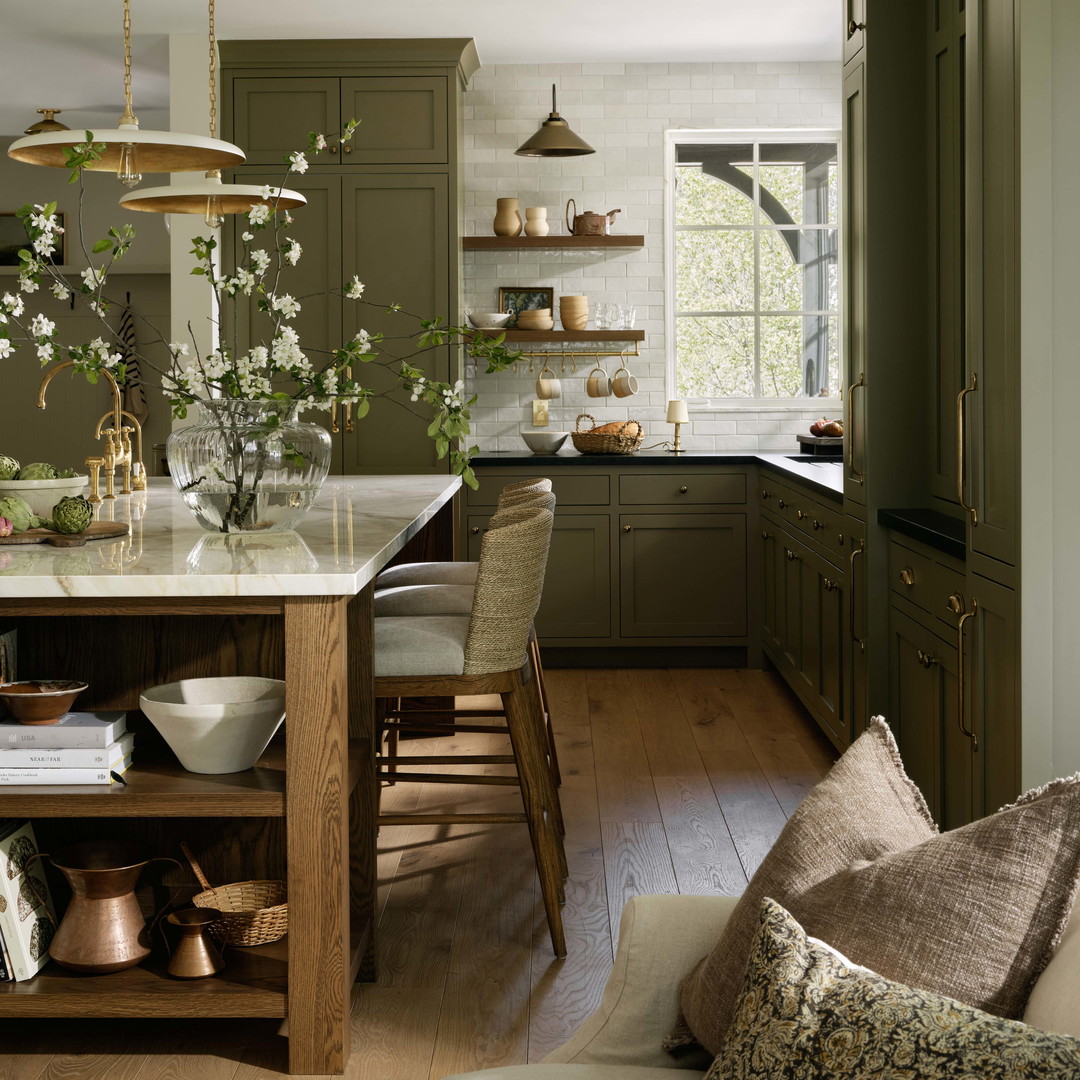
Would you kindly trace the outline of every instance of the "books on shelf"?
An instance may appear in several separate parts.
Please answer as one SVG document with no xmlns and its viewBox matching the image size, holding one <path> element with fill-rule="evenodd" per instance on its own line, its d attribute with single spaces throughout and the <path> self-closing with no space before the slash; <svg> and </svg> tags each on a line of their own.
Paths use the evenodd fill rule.
<svg viewBox="0 0 1080 1080">
<path fill-rule="evenodd" d="M 47 748 L 32 746 L 0 746 L 0 773 L 13 769 L 99 769 L 103 767 L 111 767 L 131 755 L 134 743 L 134 733 L 129 732 L 102 748 L 81 747 Z"/>
<path fill-rule="evenodd" d="M 0 747 L 32 747 L 42 749 L 106 748 L 117 741 L 126 731 L 126 711 L 101 711 L 97 712 L 69 712 L 54 724 L 39 726 L 22 724 L 12 721 L 0 722 Z"/>
<path fill-rule="evenodd" d="M 55 928 L 55 914 L 41 861 L 30 862 L 38 849 L 30 821 L 0 821 L 0 932 L 10 960 L 10 971 L 16 981 L 24 981 L 33 977 L 49 959 L 48 950 Z"/>
</svg>

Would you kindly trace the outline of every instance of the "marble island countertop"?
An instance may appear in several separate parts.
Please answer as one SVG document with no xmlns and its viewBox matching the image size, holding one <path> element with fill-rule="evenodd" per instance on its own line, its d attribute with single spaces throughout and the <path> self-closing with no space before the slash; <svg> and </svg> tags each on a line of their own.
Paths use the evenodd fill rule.
<svg viewBox="0 0 1080 1080">
<path fill-rule="evenodd" d="M 360 477 L 330 477 L 296 531 L 258 534 L 216 534 L 202 530 L 167 477 L 150 479 L 148 491 L 101 503 L 97 519 L 131 523 L 131 535 L 120 540 L 92 541 L 79 548 L 56 548 L 45 544 L 0 546 L 0 605 L 4 598 L 356 595 L 451 498 L 461 486 L 460 478 L 443 475 L 397 475 Z"/>
</svg>

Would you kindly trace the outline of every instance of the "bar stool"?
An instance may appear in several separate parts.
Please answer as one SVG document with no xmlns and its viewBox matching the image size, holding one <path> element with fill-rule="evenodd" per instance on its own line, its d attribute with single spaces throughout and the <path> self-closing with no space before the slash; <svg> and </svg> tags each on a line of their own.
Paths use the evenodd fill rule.
<svg viewBox="0 0 1080 1080">
<path fill-rule="evenodd" d="M 513 518 L 484 535 L 470 614 L 385 616 L 375 619 L 375 694 L 378 699 L 424 696 L 500 694 L 513 753 L 509 755 L 467 755 L 383 756 L 377 760 L 377 778 L 405 783 L 502 784 L 519 786 L 523 813 L 379 814 L 379 825 L 410 824 L 419 821 L 442 824 L 527 822 L 553 947 L 558 958 L 567 955 L 561 914 L 563 849 L 557 823 L 561 817 L 557 791 L 548 767 L 539 697 L 528 648 L 529 634 L 541 598 L 553 519 L 549 509 L 533 507 L 507 511 Z M 424 765 L 515 764 L 517 776 L 496 777 L 456 772 L 388 773 L 388 767 L 411 763 Z"/>
</svg>

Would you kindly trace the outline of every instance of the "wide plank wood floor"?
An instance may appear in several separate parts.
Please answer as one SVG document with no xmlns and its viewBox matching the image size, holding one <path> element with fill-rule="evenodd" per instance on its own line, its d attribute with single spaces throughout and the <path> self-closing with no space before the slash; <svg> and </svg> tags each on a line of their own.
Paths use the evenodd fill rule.
<svg viewBox="0 0 1080 1080">
<path fill-rule="evenodd" d="M 548 670 L 547 679 L 562 768 L 569 871 L 564 912 L 569 954 L 563 962 L 553 959 L 525 825 L 400 826 L 383 828 L 379 848 L 379 979 L 354 987 L 351 1080 L 436 1080 L 448 1074 L 537 1060 L 568 1037 L 598 1004 L 617 941 L 619 913 L 629 897 L 640 893 L 738 893 L 799 801 L 835 759 L 834 751 L 775 673 L 746 670 Z M 264 1080 L 285 1075 L 285 1040 L 270 1021 L 0 1021 L 0 1080 Z M 386 810 L 514 810 L 517 788 L 399 784 L 383 792 Z M 480 733 L 403 743 L 406 753 L 506 753 L 505 737 Z"/>
</svg>

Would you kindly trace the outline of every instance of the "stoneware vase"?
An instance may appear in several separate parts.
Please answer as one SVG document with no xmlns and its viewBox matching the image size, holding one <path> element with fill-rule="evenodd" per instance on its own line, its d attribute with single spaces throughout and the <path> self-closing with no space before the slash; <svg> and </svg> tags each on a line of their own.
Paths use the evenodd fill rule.
<svg viewBox="0 0 1080 1080">
<path fill-rule="evenodd" d="M 549 232 L 549 225 L 547 219 L 547 207 L 532 207 L 526 209 L 526 220 L 524 228 L 525 234 L 529 236 L 546 236 Z"/>
<path fill-rule="evenodd" d="M 497 209 L 493 224 L 494 235 L 511 237 L 519 235 L 522 229 L 522 222 L 519 210 L 519 198 L 497 198 Z"/>
</svg>

